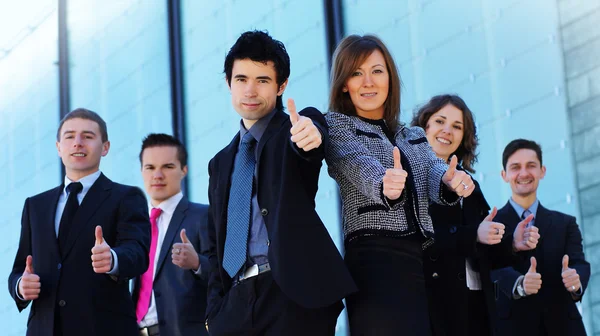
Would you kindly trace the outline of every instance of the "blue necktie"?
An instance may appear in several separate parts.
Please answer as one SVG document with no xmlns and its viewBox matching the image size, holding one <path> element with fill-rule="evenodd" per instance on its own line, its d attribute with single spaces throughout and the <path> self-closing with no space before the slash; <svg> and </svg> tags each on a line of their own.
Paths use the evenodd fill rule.
<svg viewBox="0 0 600 336">
<path fill-rule="evenodd" d="M 232 278 L 236 275 L 245 262 L 247 254 L 247 244 L 251 214 L 251 206 L 253 182 L 256 161 L 254 151 L 255 140 L 249 132 L 244 135 L 238 149 L 235 159 L 231 182 L 227 212 L 227 225 L 225 246 L 224 250 L 223 267 Z"/>
<path fill-rule="evenodd" d="M 529 216 L 529 215 L 533 213 L 528 209 L 524 210 L 522 215 L 521 218 L 523 220 Z M 529 224 L 528 223 L 527 227 L 535 226 L 534 225 L 535 218 L 533 218 Z"/>
</svg>

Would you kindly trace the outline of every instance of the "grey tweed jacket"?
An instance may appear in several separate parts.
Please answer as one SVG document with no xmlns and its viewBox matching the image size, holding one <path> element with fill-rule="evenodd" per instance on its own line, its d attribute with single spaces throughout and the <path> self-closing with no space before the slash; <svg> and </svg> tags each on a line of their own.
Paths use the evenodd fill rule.
<svg viewBox="0 0 600 336">
<path fill-rule="evenodd" d="M 326 150 L 326 160 L 330 176 L 336 180 L 339 185 L 342 199 L 343 227 L 346 242 L 358 236 L 381 234 L 391 236 L 405 236 L 420 231 L 427 237 L 433 237 L 433 226 L 428 211 L 430 201 L 444 205 L 452 205 L 459 201 L 458 196 L 448 190 L 441 180 L 448 167 L 446 163 L 436 157 L 429 144 L 422 128 L 399 126 L 394 136 L 395 144 L 390 141 L 384 131 L 385 124 L 383 120 L 368 120 L 335 112 L 328 112 L 325 117 L 329 127 L 329 145 Z M 387 168 L 393 168 L 393 147 L 398 146 L 403 158 L 403 169 L 408 172 L 407 184 L 412 185 L 413 209 L 417 222 L 415 227 L 409 228 L 404 206 L 406 199 L 407 188 L 402 194 L 399 201 L 391 202 L 383 194 L 383 178 Z"/>
</svg>

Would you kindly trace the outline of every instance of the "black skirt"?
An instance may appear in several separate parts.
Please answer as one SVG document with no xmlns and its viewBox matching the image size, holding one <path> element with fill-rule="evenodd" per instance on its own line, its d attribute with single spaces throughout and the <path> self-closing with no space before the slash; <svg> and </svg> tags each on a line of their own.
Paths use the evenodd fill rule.
<svg viewBox="0 0 600 336">
<path fill-rule="evenodd" d="M 417 234 L 404 237 L 391 237 L 377 236 L 359 237 L 346 244 L 345 261 L 360 291 L 346 298 L 351 336 L 374 336 L 387 335 L 426 336 L 431 335 L 423 272 L 422 255 L 422 239 Z"/>
</svg>

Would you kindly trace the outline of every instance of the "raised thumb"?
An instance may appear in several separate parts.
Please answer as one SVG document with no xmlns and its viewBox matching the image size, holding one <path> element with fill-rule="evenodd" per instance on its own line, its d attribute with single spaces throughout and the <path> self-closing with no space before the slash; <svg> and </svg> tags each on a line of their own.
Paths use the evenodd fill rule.
<svg viewBox="0 0 600 336">
<path fill-rule="evenodd" d="M 393 151 L 394 163 L 394 168 L 397 169 L 402 169 L 400 153 L 398 147 L 394 147 Z"/>
<path fill-rule="evenodd" d="M 530 260 L 531 264 L 528 273 L 537 273 L 536 270 L 537 263 L 535 257 L 532 256 Z"/>
<path fill-rule="evenodd" d="M 28 255 L 26 259 L 26 263 L 25 272 L 29 273 L 30 274 L 34 274 L 33 261 L 32 256 L 30 255 Z"/>
<path fill-rule="evenodd" d="M 563 272 L 569 269 L 569 257 L 568 255 L 564 255 L 562 261 L 562 270 Z"/>
<path fill-rule="evenodd" d="M 492 210 L 485 218 L 486 221 L 493 221 L 493 220 L 497 213 L 497 208 L 494 206 Z"/>
<path fill-rule="evenodd" d="M 449 167 L 447 171 L 448 176 L 452 178 L 454 175 L 455 174 L 458 162 L 456 155 L 453 155 L 449 164 Z"/>
<path fill-rule="evenodd" d="M 182 229 L 180 233 L 180 238 L 181 236 L 182 243 L 188 243 L 190 242 L 186 234 L 186 230 L 184 229 Z"/>
<path fill-rule="evenodd" d="M 291 98 L 290 97 L 287 101 L 287 106 L 290 117 L 290 120 L 293 126 L 294 125 L 298 122 L 299 119 L 299 116 L 297 112 L 295 103 L 293 99 Z"/>
<path fill-rule="evenodd" d="M 102 244 L 104 239 L 103 238 L 103 234 L 102 227 L 100 226 L 96 226 L 95 231 L 95 236 L 96 240 L 95 244 L 98 245 Z"/>
</svg>

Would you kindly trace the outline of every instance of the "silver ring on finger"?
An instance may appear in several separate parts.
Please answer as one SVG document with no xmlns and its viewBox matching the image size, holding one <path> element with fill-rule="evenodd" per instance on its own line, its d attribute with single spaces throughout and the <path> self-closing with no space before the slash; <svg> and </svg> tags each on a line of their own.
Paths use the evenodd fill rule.
<svg viewBox="0 0 600 336">
<path fill-rule="evenodd" d="M 571 289 L 574 293 L 575 289 L 575 286 L 573 286 L 575 285 L 571 286 Z"/>
<path fill-rule="evenodd" d="M 468 189 L 468 185 L 466 184 L 462 181 L 460 182 L 463 186 L 465 191 L 466 190 Z"/>
<path fill-rule="evenodd" d="M 499 229 L 497 227 L 496 229 L 496 235 L 499 235 L 500 233 Z"/>
<path fill-rule="evenodd" d="M 174 249 L 174 253 L 178 255 L 179 255 L 181 251 L 178 247 L 177 249 Z"/>
</svg>

